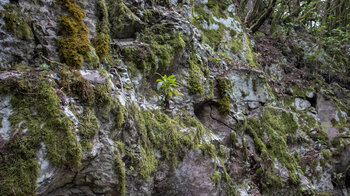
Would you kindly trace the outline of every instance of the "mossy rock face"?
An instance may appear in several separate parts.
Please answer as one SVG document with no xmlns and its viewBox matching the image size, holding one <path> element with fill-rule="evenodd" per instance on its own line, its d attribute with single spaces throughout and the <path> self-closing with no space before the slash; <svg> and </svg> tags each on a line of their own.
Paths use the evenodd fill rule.
<svg viewBox="0 0 350 196">
<path fill-rule="evenodd" d="M 136 38 L 136 34 L 137 32 L 141 32 L 144 27 L 144 25 L 142 21 L 127 7 L 123 1 L 124 0 L 111 0 L 108 4 L 108 9 L 109 19 L 111 31 L 111 35 L 113 39 L 118 38 L 118 39 L 129 38 Z"/>
<path fill-rule="evenodd" d="M 32 32 L 30 26 L 28 25 L 28 21 L 25 20 L 27 19 L 23 15 L 20 9 L 14 5 L 9 3 L 9 4 L 4 5 L 3 10 L 1 10 L 0 14 L 1 18 L 5 21 L 5 29 L 10 32 L 14 34 L 17 37 L 24 40 L 29 40 L 32 36 Z"/>
<path fill-rule="evenodd" d="M 284 111 L 280 111 L 269 108 L 265 108 L 259 119 L 252 118 L 248 121 L 247 128 L 247 132 L 252 136 L 255 146 L 263 161 L 269 160 L 273 162 L 272 166 L 264 166 L 264 172 L 256 174 L 261 178 L 260 183 L 262 184 L 263 190 L 266 194 L 273 190 L 283 188 L 288 183 L 292 186 L 300 184 L 300 174 L 302 174 L 299 163 L 293 155 L 289 152 L 288 143 L 291 143 L 287 139 L 287 134 L 295 135 L 299 125 L 295 118 L 294 120 L 293 114 Z M 274 174 L 275 167 L 273 166 L 275 163 L 275 158 L 283 168 L 284 166 L 288 171 L 289 178 L 287 182 L 282 181 L 280 175 Z M 266 137 L 267 134 L 268 140 Z"/>
<path fill-rule="evenodd" d="M 72 121 L 64 115 L 60 108 L 60 99 L 54 88 L 54 84 L 52 80 L 44 76 L 40 76 L 29 74 L 25 74 L 19 79 L 8 79 L 1 93 L 13 95 L 10 101 L 13 112 L 9 119 L 12 127 L 11 132 L 12 136 L 7 146 L 8 152 L 2 155 L 0 163 L 0 174 L 3 179 L 0 183 L 0 194 L 3 195 L 30 195 L 34 194 L 36 187 L 38 164 L 36 158 L 36 152 L 45 145 L 46 158 L 54 165 L 76 171 L 81 167 L 82 152 L 82 148 L 77 139 Z"/>
<path fill-rule="evenodd" d="M 149 46 L 126 46 L 121 49 L 121 54 L 125 61 L 134 64 L 139 70 L 145 72 L 143 73 L 147 73 L 153 70 L 157 70 L 157 66 L 156 62 L 155 55 Z"/>
<path fill-rule="evenodd" d="M 173 34 L 169 33 L 167 29 L 162 25 L 156 25 L 150 29 L 146 29 L 140 39 L 148 44 L 136 44 L 128 46 L 124 46 L 121 48 L 120 55 L 129 66 L 130 69 L 133 73 L 133 67 L 135 67 L 144 74 L 153 74 L 156 72 L 165 72 L 170 67 L 172 62 L 175 55 L 183 52 L 185 48 L 186 44 L 184 40 L 186 37 L 178 33 Z"/>
</svg>

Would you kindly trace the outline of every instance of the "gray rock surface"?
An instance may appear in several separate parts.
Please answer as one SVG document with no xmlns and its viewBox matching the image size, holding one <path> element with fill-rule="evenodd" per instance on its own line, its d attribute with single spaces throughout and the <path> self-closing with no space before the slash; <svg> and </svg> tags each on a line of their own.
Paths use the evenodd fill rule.
<svg viewBox="0 0 350 196">
<path fill-rule="evenodd" d="M 58 21 L 59 15 L 67 14 L 55 0 L 25 1 L 11 2 L 22 12 L 18 15 L 23 17 L 30 27 L 31 33 L 28 39 L 19 38 L 5 28 L 5 20 L 0 18 L 0 69 L 0 104 L 0 166 L 5 165 L 12 152 L 10 146 L 30 136 L 32 130 L 22 130 L 22 136 L 13 130 L 20 129 L 20 124 L 11 124 L 11 96 L 16 93 L 22 96 L 30 96 L 20 84 L 14 87 L 9 81 L 20 81 L 34 85 L 39 82 L 38 76 L 42 74 L 44 79 L 53 84 L 54 99 L 59 101 L 60 119 L 69 118 L 69 130 L 82 153 L 81 166 L 76 170 L 66 166 L 52 163 L 47 151 L 50 146 L 41 142 L 31 155 L 37 164 L 38 175 L 34 182 L 35 188 L 31 194 L 44 195 L 232 195 L 295 195 L 301 193 L 315 195 L 330 191 L 338 195 L 347 194 L 350 159 L 348 110 L 346 106 L 346 94 L 334 99 L 335 94 L 326 83 L 320 89 L 302 90 L 303 95 L 296 95 L 283 65 L 288 55 L 263 68 L 255 62 L 251 44 L 233 3 L 223 12 L 227 17 L 215 17 L 206 0 L 184 1 L 104 0 L 100 1 L 110 5 L 109 25 L 110 35 L 110 62 L 97 63 L 99 68 L 70 70 L 71 77 L 82 77 L 92 92 L 82 99 L 77 92 L 86 92 L 84 88 L 73 89 L 75 81 L 70 78 L 67 86 L 63 86 L 62 66 L 56 41 L 60 36 Z M 169 75 L 174 74 L 181 85 L 178 90 L 182 95 L 171 100 L 169 110 L 164 109 L 155 86 L 158 76 L 153 76 L 154 71 Z M 88 27 L 90 43 L 98 35 L 100 19 L 95 1 L 74 1 L 85 11 L 84 24 Z M 185 44 L 182 51 L 170 54 L 172 58 L 165 68 L 159 68 L 160 60 L 167 58 L 163 52 L 172 47 L 166 36 L 176 35 L 178 31 Z M 220 30 L 224 25 L 225 29 L 221 42 L 212 48 L 205 42 L 207 30 Z M 212 23 L 199 26 L 193 21 L 201 17 L 192 6 L 201 6 L 212 19 Z M 146 55 L 159 49 L 153 55 L 154 61 L 150 70 L 139 68 Z M 123 56 L 120 51 L 128 47 L 140 49 L 137 54 L 132 53 L 134 63 L 126 60 L 127 54 Z M 188 79 L 198 79 L 203 92 L 195 94 L 190 93 L 191 84 Z M 232 84 L 223 94 L 219 92 L 217 78 L 224 78 Z M 221 101 L 226 95 L 229 101 L 229 110 L 225 115 L 220 111 Z M 44 63 L 50 63 L 50 70 L 42 71 L 31 69 Z M 242 45 L 239 51 L 233 52 L 230 43 L 238 40 Z M 87 147 L 82 147 L 87 132 L 93 131 Z M 28 108 L 33 119 L 36 115 L 35 109 L 45 102 Z M 336 177 L 334 172 L 343 175 L 338 179 L 342 186 L 333 184 Z M 194 59 L 200 64 L 197 71 L 189 61 Z M 0 1 L 0 11 L 10 1 Z M 305 45 L 307 53 L 313 53 L 307 43 L 299 43 Z M 291 175 L 297 176 L 298 182 L 291 183 Z M 142 37 L 151 32 L 156 38 Z M 291 170 L 292 163 L 297 164 L 296 170 Z M 98 48 L 91 44 L 91 52 Z M 253 6 L 253 1 L 249 1 L 247 7 Z M 89 98 L 94 99 L 93 105 L 88 102 Z M 62 154 L 59 159 L 65 159 L 67 155 Z M 286 98 L 292 98 L 289 105 Z M 252 119 L 259 119 L 255 125 Z M 40 129 L 48 122 L 42 122 Z M 195 76 L 191 75 L 192 70 L 196 72 Z M 89 67 L 86 61 L 83 67 Z M 149 175 L 143 176 L 142 171 Z M 9 91 L 2 88 L 9 87 Z"/>
</svg>

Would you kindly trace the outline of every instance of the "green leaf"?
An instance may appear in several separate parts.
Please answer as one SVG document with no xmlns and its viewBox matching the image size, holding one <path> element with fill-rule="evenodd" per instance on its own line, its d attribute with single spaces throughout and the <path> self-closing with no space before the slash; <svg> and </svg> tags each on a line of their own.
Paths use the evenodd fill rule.
<svg viewBox="0 0 350 196">
<path fill-rule="evenodd" d="M 173 90 L 174 95 L 180 97 L 181 97 L 181 93 L 180 95 L 176 90 Z"/>
</svg>

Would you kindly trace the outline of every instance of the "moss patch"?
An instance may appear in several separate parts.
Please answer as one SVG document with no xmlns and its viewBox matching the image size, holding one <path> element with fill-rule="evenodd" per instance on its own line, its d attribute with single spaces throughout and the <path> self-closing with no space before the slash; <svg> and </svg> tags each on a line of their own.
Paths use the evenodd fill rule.
<svg viewBox="0 0 350 196">
<path fill-rule="evenodd" d="M 97 3 L 97 16 L 99 20 L 98 22 L 97 29 L 97 37 L 92 40 L 92 42 L 96 50 L 96 52 L 101 62 L 109 55 L 109 51 L 110 39 L 109 35 L 110 31 L 109 26 L 108 12 L 107 7 L 104 0 L 98 0 Z"/>
<path fill-rule="evenodd" d="M 11 105 L 13 109 L 13 113 L 9 119 L 11 123 L 13 136 L 6 146 L 8 152 L 2 155 L 0 162 L 0 176 L 4 177 L 0 184 L 1 195 L 29 195 L 34 194 L 36 187 L 37 172 L 38 166 L 36 158 L 36 152 L 44 143 L 46 150 L 46 156 L 52 164 L 78 171 L 81 165 L 82 151 L 80 144 L 77 140 L 72 121 L 61 112 L 60 105 L 60 100 L 56 92 L 53 88 L 54 84 L 50 79 L 40 76 L 25 74 L 22 79 L 13 81 L 10 79 L 1 91 L 6 94 L 12 94 Z"/>
<path fill-rule="evenodd" d="M 189 88 L 190 95 L 191 94 L 193 95 L 198 94 L 203 94 L 204 92 L 204 86 L 202 82 L 202 81 L 204 77 L 203 73 L 201 69 L 202 65 L 198 58 L 196 56 L 192 55 L 188 61 L 188 62 L 190 66 L 189 72 L 189 76 L 187 77 L 187 81 Z"/>
<path fill-rule="evenodd" d="M 145 74 L 153 74 L 156 72 L 165 72 L 170 65 L 175 55 L 184 51 L 185 45 L 184 36 L 179 33 L 172 34 L 167 32 L 171 30 L 166 28 L 165 29 L 165 25 L 155 25 L 150 28 L 145 30 L 140 38 L 140 39 L 148 44 L 130 46 L 126 46 L 121 49 L 121 54 L 124 59 L 129 65 L 137 67 L 141 71 Z"/>
<path fill-rule="evenodd" d="M 125 171 L 125 167 L 123 162 L 120 156 L 120 153 L 117 149 L 115 152 L 115 171 L 118 176 L 118 181 L 119 179 L 118 186 L 119 187 L 117 187 L 120 194 L 121 195 L 123 196 L 126 195 L 126 182 L 125 178 L 126 176 Z"/>
<path fill-rule="evenodd" d="M 30 39 L 32 34 L 31 29 L 24 17 L 21 10 L 19 8 L 12 4 L 8 3 L 9 4 L 4 5 L 3 9 L 0 13 L 1 17 L 5 22 L 5 29 L 10 32 L 14 34 L 18 38 L 26 40 Z"/>
<path fill-rule="evenodd" d="M 61 60 L 69 66 L 76 68 L 80 68 L 83 62 L 84 56 L 87 56 L 89 50 L 91 46 L 88 38 L 89 32 L 87 26 L 84 24 L 83 19 L 86 13 L 82 9 L 71 0 L 58 0 L 58 2 L 62 7 L 68 11 L 68 14 L 60 16 L 59 21 L 60 26 L 59 28 L 61 37 L 58 40 L 58 45 L 60 53 Z"/>
<path fill-rule="evenodd" d="M 147 28 L 143 33 L 141 39 L 150 45 L 152 51 L 157 58 L 156 65 L 158 65 L 154 71 L 158 71 L 161 72 L 166 71 L 173 59 L 175 55 L 183 52 L 186 46 L 185 42 L 186 36 L 179 33 L 172 33 L 172 29 L 168 27 L 166 23 L 161 25 L 159 24 L 153 25 L 151 28 Z"/>
<path fill-rule="evenodd" d="M 134 105 L 127 111 L 131 112 L 136 123 L 136 127 L 139 133 L 140 137 L 138 138 L 139 144 L 142 148 L 141 153 L 142 160 L 139 161 L 138 166 L 140 175 L 144 178 L 148 178 L 157 167 L 159 161 L 166 161 L 174 167 L 176 167 L 179 159 L 181 159 L 184 154 L 184 150 L 193 148 L 199 144 L 202 140 L 203 134 L 205 131 L 204 127 L 196 120 L 190 117 L 179 117 L 175 119 L 172 119 L 165 114 L 157 110 L 155 111 L 141 111 Z M 161 157 L 159 160 L 154 157 L 154 150 L 160 152 Z M 190 126 L 189 130 L 184 133 L 179 130 L 186 128 L 184 126 Z M 215 154 L 215 146 L 214 151 L 210 154 Z"/>
<path fill-rule="evenodd" d="M 222 114 L 228 114 L 230 111 L 230 102 L 231 100 L 228 94 L 232 86 L 231 82 L 227 79 L 223 78 L 219 78 L 217 79 L 218 89 L 221 99 L 218 101 L 219 105 L 219 109 Z"/>
<path fill-rule="evenodd" d="M 79 134 L 81 138 L 81 140 L 80 142 L 83 148 L 87 150 L 90 150 L 92 146 L 91 141 L 95 135 L 98 130 L 98 122 L 96 117 L 93 111 L 89 107 L 85 107 L 83 113 L 79 115 L 78 114 L 79 124 Z"/>
<path fill-rule="evenodd" d="M 281 165 L 287 168 L 289 176 L 289 180 L 291 184 L 298 185 L 301 177 L 297 174 L 301 172 L 299 164 L 293 155 L 288 152 L 287 138 L 286 134 L 295 134 L 299 126 L 297 122 L 293 117 L 293 115 L 288 113 L 285 111 L 278 111 L 271 108 L 266 108 L 263 112 L 262 116 L 258 119 L 249 119 L 247 127 L 247 132 L 253 137 L 256 148 L 259 153 L 264 161 L 271 160 L 273 164 L 276 157 L 281 164 Z M 273 170 L 266 170 L 266 167 L 265 170 L 261 176 L 261 180 L 260 181 L 263 187 L 266 192 L 271 189 L 281 187 L 285 184 L 280 180 L 280 176 L 275 176 Z M 265 134 L 267 134 L 268 140 L 265 139 Z M 274 186 L 278 185 L 278 187 Z"/>
</svg>

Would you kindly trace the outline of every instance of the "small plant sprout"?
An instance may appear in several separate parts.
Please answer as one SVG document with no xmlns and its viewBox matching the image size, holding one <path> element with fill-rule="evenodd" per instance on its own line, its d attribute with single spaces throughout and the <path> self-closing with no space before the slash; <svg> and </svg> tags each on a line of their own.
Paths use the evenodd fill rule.
<svg viewBox="0 0 350 196">
<path fill-rule="evenodd" d="M 158 73 L 155 73 L 161 77 L 161 79 L 160 79 L 155 80 L 158 82 L 157 86 L 157 90 L 159 91 L 161 95 L 160 98 L 163 102 L 165 106 L 166 110 L 170 108 L 170 100 L 173 99 L 174 96 L 176 96 L 180 97 L 181 95 L 176 89 L 181 85 L 177 82 L 176 81 L 175 75 L 171 75 L 169 76 L 165 75 L 163 76 Z"/>
</svg>

